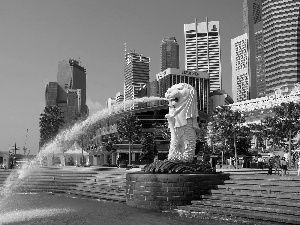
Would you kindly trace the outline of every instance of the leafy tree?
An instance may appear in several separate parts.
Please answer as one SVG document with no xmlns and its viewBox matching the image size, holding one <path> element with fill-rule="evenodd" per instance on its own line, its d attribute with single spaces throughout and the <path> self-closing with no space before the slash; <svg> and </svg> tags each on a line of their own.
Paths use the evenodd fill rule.
<svg viewBox="0 0 300 225">
<path fill-rule="evenodd" d="M 208 132 L 208 122 L 206 121 L 202 123 L 199 123 L 199 128 L 201 129 L 197 130 L 196 129 L 197 135 L 197 140 L 200 140 L 198 141 L 205 143 L 203 142 L 207 142 Z"/>
<path fill-rule="evenodd" d="M 171 140 L 171 136 L 170 131 L 168 127 L 168 122 L 166 121 L 165 123 L 161 124 L 154 124 L 154 133 L 153 133 L 155 137 L 161 137 L 165 140 L 169 141 Z"/>
<path fill-rule="evenodd" d="M 63 127 L 64 123 L 64 119 L 63 114 L 60 109 L 56 106 L 46 106 L 43 113 L 40 114 L 39 122 L 40 132 L 40 139 L 43 144 L 44 144 L 50 141 L 58 134 L 59 130 Z"/>
<path fill-rule="evenodd" d="M 118 136 L 115 134 L 110 134 L 107 141 L 102 143 L 105 148 L 107 152 L 108 151 L 109 160 L 107 161 L 111 164 L 112 162 L 112 153 L 116 152 L 118 148 L 118 144 L 120 143 L 119 140 Z"/>
<path fill-rule="evenodd" d="M 201 152 L 205 155 L 209 155 L 213 153 L 213 151 L 210 145 L 207 143 L 210 137 L 209 132 L 208 134 L 208 129 L 209 125 L 208 121 L 203 122 L 199 123 L 199 129 L 196 130 L 197 139 L 196 140 L 195 155 L 197 155 Z"/>
<path fill-rule="evenodd" d="M 140 157 L 140 159 L 149 160 L 153 161 L 154 158 L 157 153 L 158 153 L 156 148 L 155 139 L 155 135 L 151 133 L 146 133 L 142 136 L 141 140 L 142 148 L 141 146 L 142 153 Z"/>
<path fill-rule="evenodd" d="M 280 103 L 282 104 L 273 108 L 274 115 L 274 119 L 270 119 L 266 120 L 266 125 L 273 130 L 274 134 L 274 141 L 279 143 L 282 144 L 283 137 L 287 138 L 288 142 L 289 156 L 289 166 L 291 166 L 291 158 L 292 138 L 297 134 L 300 127 L 300 103 L 289 102 L 287 103 Z"/>
<path fill-rule="evenodd" d="M 283 143 L 283 139 L 284 139 L 286 135 L 282 132 L 282 125 L 278 117 L 276 117 L 266 116 L 262 121 L 263 130 L 260 135 L 265 139 L 268 140 L 271 145 L 271 151 L 274 151 L 273 150 L 275 146 L 285 146 L 285 143 Z M 266 151 L 270 151 L 270 150 L 266 149 Z"/>
<path fill-rule="evenodd" d="M 131 146 L 133 143 L 134 142 L 139 140 L 140 134 L 142 129 L 142 125 L 138 119 L 134 114 L 130 113 L 125 113 L 127 114 L 123 114 L 119 120 L 117 122 L 117 130 L 119 134 L 119 138 L 121 142 L 122 141 L 127 140 L 129 143 L 129 164 L 131 164 Z"/>
<path fill-rule="evenodd" d="M 211 140 L 213 141 L 217 140 L 219 145 L 223 142 L 225 146 L 229 146 L 228 150 L 230 151 L 232 145 L 233 145 L 234 153 L 237 166 L 237 144 L 238 140 L 241 141 L 241 137 L 245 137 L 248 129 L 243 126 L 245 119 L 244 115 L 239 111 L 234 111 L 228 106 L 220 106 L 222 107 L 217 107 L 212 116 L 209 124 L 210 128 L 210 132 Z M 222 136 L 224 141 L 220 141 Z"/>
<path fill-rule="evenodd" d="M 262 151 L 266 151 L 266 147 L 265 142 L 267 140 L 268 136 L 267 137 L 268 133 L 267 128 L 265 124 L 262 120 L 261 123 L 248 124 L 248 126 L 250 130 L 250 135 L 251 137 L 255 136 L 257 141 L 257 146 L 254 147 L 257 148 L 262 148 Z"/>
<path fill-rule="evenodd" d="M 111 154 L 117 151 L 118 146 L 119 142 L 120 144 L 118 136 L 115 134 L 111 134 L 109 137 L 107 142 L 103 143 L 105 147 L 109 154 Z"/>
</svg>

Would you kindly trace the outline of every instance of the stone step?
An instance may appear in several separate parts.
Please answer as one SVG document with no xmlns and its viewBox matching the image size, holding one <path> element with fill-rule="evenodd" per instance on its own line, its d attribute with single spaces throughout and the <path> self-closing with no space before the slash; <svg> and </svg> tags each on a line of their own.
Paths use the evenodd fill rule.
<svg viewBox="0 0 300 225">
<path fill-rule="evenodd" d="M 300 179 L 299 181 L 291 180 L 283 180 L 273 179 L 271 180 L 234 180 L 228 180 L 224 181 L 224 185 L 236 184 L 239 185 L 256 185 L 269 186 L 267 185 L 274 186 L 280 186 L 284 185 L 287 187 L 300 187 Z"/>
<path fill-rule="evenodd" d="M 63 188 L 77 187 L 77 185 L 75 184 L 46 184 L 40 183 L 42 184 L 22 184 L 16 187 L 17 188 L 32 188 L 36 187 L 43 188 L 49 188 L 54 187 L 58 189 L 60 188 L 65 189 Z"/>
<path fill-rule="evenodd" d="M 68 189 L 54 189 L 48 188 L 50 189 L 40 188 L 31 188 L 33 189 L 28 189 L 14 190 L 13 193 L 16 194 L 33 193 L 60 193 L 58 194 L 62 193 L 66 193 L 70 190 Z"/>
<path fill-rule="evenodd" d="M 281 176 L 275 175 L 269 176 L 265 174 L 230 174 L 230 180 L 225 180 L 223 185 L 218 185 L 218 190 L 211 190 L 211 195 L 204 195 L 202 200 L 192 201 L 192 205 L 188 206 L 182 206 L 178 207 L 179 211 L 187 215 L 194 216 L 198 213 L 199 216 L 204 215 L 203 213 L 228 216 L 233 216 L 241 218 L 246 218 L 258 221 L 252 223 L 257 224 L 261 221 L 265 221 L 269 224 L 283 223 L 290 224 L 300 224 L 300 215 L 299 211 L 300 205 L 300 177 L 294 176 Z"/>
<path fill-rule="evenodd" d="M 43 187 L 48 187 L 52 186 L 59 187 L 66 187 L 77 186 L 77 184 L 75 183 L 21 183 L 23 184 L 19 184 L 23 187 L 38 187 L 36 186 Z"/>
<path fill-rule="evenodd" d="M 298 225 L 300 217 L 291 215 L 288 216 L 275 213 L 262 213 L 258 211 L 255 212 L 236 208 L 235 209 L 222 207 L 218 205 L 213 206 L 211 205 L 200 206 L 198 205 L 193 205 L 189 206 L 179 206 L 178 209 L 179 213 L 183 215 L 195 217 L 197 216 L 202 217 L 204 213 L 206 215 L 208 214 L 218 216 L 222 215 L 231 217 L 233 216 L 252 220 L 250 224 L 260 224 L 260 222 L 266 222 L 268 225 L 271 222 L 272 225 L 285 223 L 288 224 L 293 224 Z"/>
<path fill-rule="evenodd" d="M 240 191 L 242 192 L 236 191 L 234 192 L 229 190 L 229 191 L 225 190 L 211 190 L 211 192 L 212 196 L 217 195 L 226 196 L 230 196 L 249 197 L 253 197 L 271 199 L 276 199 L 285 200 L 292 201 L 290 200 L 300 201 L 300 196 L 299 194 L 291 193 L 283 193 L 279 195 L 276 193 L 268 193 L 256 192 Z"/>
<path fill-rule="evenodd" d="M 106 190 L 124 190 L 126 189 L 125 186 L 114 185 L 106 184 L 89 185 L 84 184 L 86 183 L 80 183 L 82 184 L 78 184 L 77 187 L 82 189 L 87 188 L 85 189 L 89 189 Z"/>
<path fill-rule="evenodd" d="M 220 201 L 224 202 L 237 203 L 241 202 L 242 203 L 246 203 L 259 205 L 266 206 L 271 206 L 271 207 L 275 206 L 281 208 L 279 207 L 284 207 L 285 209 L 289 208 L 297 210 L 300 208 L 300 201 L 285 201 L 287 200 L 283 201 L 282 199 L 273 199 L 260 197 L 256 197 L 244 196 L 246 197 L 240 196 L 228 196 L 214 195 L 203 199 L 205 200 Z"/>
<path fill-rule="evenodd" d="M 279 175 L 272 175 L 258 174 L 255 174 L 251 175 L 230 175 L 230 180 L 245 181 L 249 180 L 252 181 L 256 181 L 263 180 L 261 181 L 270 180 L 280 180 L 285 181 L 283 180 L 294 181 L 300 181 L 300 176 L 292 175 L 287 175 L 283 176 Z"/>
<path fill-rule="evenodd" d="M 298 187 L 291 187 L 287 188 L 284 186 L 269 186 L 251 185 L 245 185 L 233 184 L 229 184 L 227 185 L 222 185 L 218 186 L 219 190 L 226 189 L 224 190 L 237 191 L 244 191 L 261 192 L 270 193 L 272 192 L 280 194 L 281 193 L 292 193 L 299 194 L 300 192 L 300 188 Z"/>
<path fill-rule="evenodd" d="M 292 208 L 287 209 L 284 207 L 259 205 L 254 204 L 250 203 L 242 202 L 235 203 L 237 202 L 226 202 L 215 200 L 202 200 L 200 201 L 193 201 L 193 206 L 203 206 L 208 207 L 206 206 L 225 208 L 230 208 L 234 211 L 235 209 L 251 211 L 254 213 L 258 212 L 263 213 L 278 214 L 278 215 L 293 216 L 298 217 L 300 221 L 300 215 L 298 209 L 294 208 L 290 209 Z"/>
</svg>

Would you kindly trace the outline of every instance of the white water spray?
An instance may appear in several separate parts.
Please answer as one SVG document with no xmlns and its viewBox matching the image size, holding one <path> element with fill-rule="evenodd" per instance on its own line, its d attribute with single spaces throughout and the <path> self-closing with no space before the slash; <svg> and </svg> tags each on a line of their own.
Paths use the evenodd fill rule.
<svg viewBox="0 0 300 225">
<path fill-rule="evenodd" d="M 53 141 L 43 146 L 41 150 L 33 160 L 26 164 L 22 165 L 22 167 L 13 171 L 6 180 L 2 189 L 0 189 L 0 195 L 4 195 L 6 196 L 12 193 L 15 188 L 19 186 L 24 182 L 24 178 L 28 177 L 32 171 L 38 171 L 44 158 L 51 154 L 63 153 L 70 147 L 69 143 L 79 139 L 81 135 L 87 131 L 89 127 L 93 125 L 97 122 L 106 119 L 111 116 L 119 113 L 130 107 L 135 104 L 141 103 L 145 103 L 155 101 L 166 100 L 165 98 L 155 97 L 144 97 L 140 98 L 126 101 L 126 103 L 122 103 L 114 105 L 111 110 L 105 109 L 97 112 L 90 116 L 86 120 L 77 123 L 67 130 L 62 131 L 57 135 Z"/>
</svg>

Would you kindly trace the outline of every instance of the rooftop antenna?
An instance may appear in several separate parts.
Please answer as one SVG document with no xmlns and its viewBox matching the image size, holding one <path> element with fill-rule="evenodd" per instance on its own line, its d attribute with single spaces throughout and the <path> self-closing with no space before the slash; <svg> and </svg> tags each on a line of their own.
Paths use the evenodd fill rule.
<svg viewBox="0 0 300 225">
<path fill-rule="evenodd" d="M 196 43 L 196 71 L 198 71 L 198 38 L 197 23 L 197 18 L 195 18 L 195 29 Z"/>
<path fill-rule="evenodd" d="M 78 61 L 80 66 L 81 66 L 81 61 L 80 56 Z"/>
<path fill-rule="evenodd" d="M 124 104 L 124 113 L 126 109 L 126 91 L 125 87 L 126 89 L 125 80 L 125 74 L 124 75 L 124 94 L 123 92 L 124 96 L 123 102 Z M 124 61 L 124 73 L 125 73 L 126 61 L 127 60 L 126 57 L 127 51 L 126 47 L 126 43 L 124 43 L 124 54 L 125 52 Z"/>
</svg>

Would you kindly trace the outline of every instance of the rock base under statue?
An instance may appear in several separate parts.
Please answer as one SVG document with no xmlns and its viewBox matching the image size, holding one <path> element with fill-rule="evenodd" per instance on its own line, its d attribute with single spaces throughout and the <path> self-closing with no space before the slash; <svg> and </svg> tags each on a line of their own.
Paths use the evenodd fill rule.
<svg viewBox="0 0 300 225">
<path fill-rule="evenodd" d="M 204 174 L 167 174 L 131 173 L 126 174 L 126 201 L 127 205 L 138 208 L 154 210 L 160 210 L 174 209 L 178 207 L 176 206 L 190 205 L 192 200 L 200 200 L 203 194 L 204 195 L 210 194 L 212 189 L 217 189 L 217 185 L 223 184 L 225 180 L 229 180 L 229 174 L 218 173 Z"/>
<path fill-rule="evenodd" d="M 144 172 L 149 173 L 210 173 L 214 172 L 213 169 L 209 163 L 193 161 L 191 162 L 185 162 L 169 160 L 158 160 L 154 162 L 145 166 L 144 171 Z"/>
</svg>

